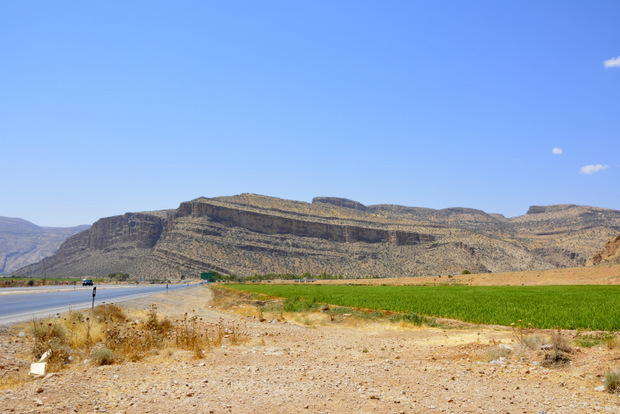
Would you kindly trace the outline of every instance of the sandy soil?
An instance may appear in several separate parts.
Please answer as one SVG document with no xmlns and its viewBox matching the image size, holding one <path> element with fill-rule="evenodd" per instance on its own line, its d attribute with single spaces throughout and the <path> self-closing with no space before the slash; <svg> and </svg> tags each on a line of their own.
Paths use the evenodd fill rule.
<svg viewBox="0 0 620 414">
<path fill-rule="evenodd" d="M 476 286 L 486 286 L 509 285 L 513 286 L 566 285 L 615 285 L 620 284 L 620 265 L 601 265 L 595 266 L 555 269 L 534 271 L 526 271 L 480 274 L 456 275 L 449 277 L 416 277 L 394 278 L 334 280 L 320 281 L 326 284 L 361 284 L 378 285 L 382 284 L 395 285 L 453 284 L 462 284 Z"/>
<path fill-rule="evenodd" d="M 0 412 L 8 413 L 360 413 L 620 413 L 620 396 L 596 390 L 602 383 L 602 376 L 609 367 L 620 365 L 620 350 L 595 347 L 571 354 L 572 364 L 563 368 L 545 368 L 541 366 L 543 352 L 518 352 L 514 334 L 509 330 L 495 327 L 431 328 L 404 328 L 392 325 L 363 323 L 352 327 L 342 321 L 330 322 L 326 315 L 309 316 L 305 325 L 291 321 L 279 322 L 210 309 L 210 292 L 204 287 L 130 302 L 122 305 L 145 309 L 155 302 L 160 313 L 175 316 L 193 310 L 207 321 L 239 326 L 248 339 L 240 345 L 214 348 L 199 360 L 193 360 L 187 352 L 177 351 L 142 362 L 98 367 L 83 365 L 76 369 L 49 375 L 0 391 Z M 1 334 L 0 371 L 4 373 L 27 369 L 28 363 L 22 354 L 27 344 L 17 331 L 9 330 Z M 500 343 L 510 345 L 515 352 L 508 360 L 489 362 L 487 356 Z"/>
</svg>

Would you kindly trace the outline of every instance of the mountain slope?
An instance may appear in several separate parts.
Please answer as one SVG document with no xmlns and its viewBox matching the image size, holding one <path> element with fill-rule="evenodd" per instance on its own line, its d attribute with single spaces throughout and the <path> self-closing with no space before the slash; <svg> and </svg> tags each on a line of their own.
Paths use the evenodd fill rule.
<svg viewBox="0 0 620 414">
<path fill-rule="evenodd" d="M 89 228 L 89 226 L 80 226 L 69 228 L 41 227 L 22 219 L 16 218 L 0 217 L 0 274 L 4 275 L 8 275 L 22 267 L 39 261 L 43 258 L 52 255 L 65 240 L 70 236 Z"/>
<path fill-rule="evenodd" d="M 368 206 L 349 200 L 332 197 L 318 197 L 309 203 L 248 194 L 236 196 L 198 199 L 182 203 L 176 210 L 136 213 L 100 219 L 89 230 L 68 238 L 54 256 L 19 270 L 18 274 L 35 275 L 46 269 L 49 275 L 106 275 L 112 272 L 126 272 L 139 277 L 171 277 L 213 270 L 223 273 L 244 276 L 269 273 L 330 273 L 350 277 L 363 276 L 398 277 L 403 276 L 456 274 L 466 270 L 473 272 L 517 271 L 583 265 L 588 257 L 598 251 L 610 235 L 620 232 L 620 211 L 578 206 L 534 207 L 524 216 L 509 219 L 474 209 L 456 208 L 441 210 L 382 205 Z"/>
</svg>

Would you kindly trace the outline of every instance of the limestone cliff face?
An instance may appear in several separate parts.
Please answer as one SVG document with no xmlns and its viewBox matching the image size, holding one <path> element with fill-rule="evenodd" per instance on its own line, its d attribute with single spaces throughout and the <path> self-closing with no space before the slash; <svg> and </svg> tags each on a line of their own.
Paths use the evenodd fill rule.
<svg viewBox="0 0 620 414">
<path fill-rule="evenodd" d="M 601 251 L 595 254 L 588 260 L 587 265 L 597 265 L 603 263 L 620 263 L 620 234 L 614 238 L 610 239 L 605 245 Z"/>
<path fill-rule="evenodd" d="M 96 250 L 105 250 L 129 244 L 136 248 L 143 249 L 148 249 L 154 247 L 162 234 L 164 225 L 164 220 L 160 217 L 155 216 L 143 213 L 126 213 L 125 215 L 106 218 L 98 220 L 91 228 L 88 233 L 88 239 L 86 244 L 86 248 Z"/>
<path fill-rule="evenodd" d="M 299 218 L 292 218 L 217 205 L 207 202 L 195 202 L 183 202 L 176 213 L 176 217 L 190 217 L 194 218 L 205 217 L 229 227 L 242 227 L 251 231 L 268 234 L 288 234 L 301 237 L 314 237 L 336 242 L 347 243 L 363 242 L 368 243 L 390 243 L 396 245 L 411 245 L 434 241 L 435 237 L 429 234 L 422 234 L 415 232 L 400 231 L 392 229 L 373 228 L 350 224 L 338 224 Z"/>
<path fill-rule="evenodd" d="M 617 234 L 620 229 L 620 211 L 577 206 L 551 206 L 525 216 L 509 219 L 477 210 L 458 208 L 438 210 L 393 206 L 370 206 L 363 209 L 351 200 L 320 198 L 308 203 L 247 194 L 229 197 L 201 198 L 183 203 L 175 210 L 127 214 L 101 219 L 88 230 L 67 239 L 54 256 L 17 271 L 22 275 L 76 276 L 81 275 L 104 276 L 112 272 L 126 272 L 134 276 L 148 278 L 177 277 L 183 274 L 195 276 L 201 272 L 212 270 L 242 276 L 272 273 L 330 273 L 348 277 L 438 275 L 458 274 L 465 270 L 473 272 L 493 272 L 527 270 L 579 265 L 612 234 Z"/>
</svg>

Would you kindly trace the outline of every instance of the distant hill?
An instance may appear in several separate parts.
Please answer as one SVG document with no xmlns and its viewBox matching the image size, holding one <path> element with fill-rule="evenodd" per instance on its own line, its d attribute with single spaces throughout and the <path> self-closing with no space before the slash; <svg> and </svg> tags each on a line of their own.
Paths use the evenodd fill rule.
<svg viewBox="0 0 620 414">
<path fill-rule="evenodd" d="M 594 254 L 602 249 L 606 241 L 620 232 L 620 211 L 594 207 L 570 205 L 550 206 L 533 206 L 525 215 L 513 218 L 466 208 L 433 209 L 390 205 L 365 206 L 355 201 L 332 197 L 317 197 L 310 203 L 249 194 L 199 199 L 181 203 L 178 209 L 126 214 L 100 219 L 88 230 L 68 238 L 54 255 L 17 271 L 19 275 L 38 275 L 77 276 L 85 275 L 104 276 L 113 272 L 125 272 L 134 276 L 150 278 L 176 277 L 183 274 L 196 276 L 201 272 L 211 271 L 242 276 L 273 273 L 317 274 L 326 273 L 348 277 L 367 276 L 392 277 L 459 274 L 464 270 L 476 273 L 519 271 L 581 266 Z"/>
<path fill-rule="evenodd" d="M 87 230 L 90 226 L 86 225 L 68 228 L 40 227 L 23 219 L 17 218 L 0 217 L 0 275 L 11 275 L 15 271 L 22 267 L 39 261 L 45 257 L 51 256 L 66 239 L 71 236 L 82 231 Z"/>
</svg>

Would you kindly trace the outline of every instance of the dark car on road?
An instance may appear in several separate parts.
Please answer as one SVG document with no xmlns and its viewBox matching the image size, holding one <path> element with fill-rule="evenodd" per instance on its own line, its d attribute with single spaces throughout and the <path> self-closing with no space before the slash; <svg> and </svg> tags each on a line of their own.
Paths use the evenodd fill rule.
<svg viewBox="0 0 620 414">
<path fill-rule="evenodd" d="M 93 286 L 94 284 L 92 280 L 90 279 L 83 279 L 82 284 L 84 286 Z"/>
</svg>

